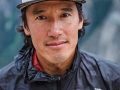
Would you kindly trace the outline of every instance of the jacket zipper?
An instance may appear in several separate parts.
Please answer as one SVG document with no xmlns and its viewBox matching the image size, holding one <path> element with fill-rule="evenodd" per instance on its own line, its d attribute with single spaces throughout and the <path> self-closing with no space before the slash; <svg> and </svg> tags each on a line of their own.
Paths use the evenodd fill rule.
<svg viewBox="0 0 120 90">
<path fill-rule="evenodd" d="M 58 76 L 57 85 L 57 90 L 61 90 L 60 87 L 60 82 L 61 78 L 59 77 Z"/>
</svg>

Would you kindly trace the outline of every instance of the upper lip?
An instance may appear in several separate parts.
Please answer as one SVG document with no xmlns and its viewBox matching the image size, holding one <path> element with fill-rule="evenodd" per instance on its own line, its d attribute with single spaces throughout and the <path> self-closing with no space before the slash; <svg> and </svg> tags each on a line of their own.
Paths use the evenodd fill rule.
<svg viewBox="0 0 120 90">
<path fill-rule="evenodd" d="M 45 45 L 50 46 L 55 46 L 60 45 L 68 42 L 66 41 L 53 41 L 48 43 Z"/>
</svg>

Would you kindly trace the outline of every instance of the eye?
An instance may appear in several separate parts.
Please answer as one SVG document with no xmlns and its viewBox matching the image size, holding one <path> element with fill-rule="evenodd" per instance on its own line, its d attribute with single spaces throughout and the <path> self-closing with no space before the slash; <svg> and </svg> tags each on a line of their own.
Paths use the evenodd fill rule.
<svg viewBox="0 0 120 90">
<path fill-rule="evenodd" d="M 71 15 L 67 13 L 65 13 L 60 16 L 62 17 L 69 17 Z"/>
<path fill-rule="evenodd" d="M 48 18 L 44 16 L 40 16 L 36 18 L 39 20 L 43 20 Z"/>
</svg>

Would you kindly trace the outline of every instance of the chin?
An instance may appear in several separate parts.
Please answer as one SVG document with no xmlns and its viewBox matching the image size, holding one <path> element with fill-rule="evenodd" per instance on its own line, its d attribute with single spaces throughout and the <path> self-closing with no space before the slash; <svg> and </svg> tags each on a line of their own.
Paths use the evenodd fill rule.
<svg viewBox="0 0 120 90">
<path fill-rule="evenodd" d="M 49 60 L 51 63 L 56 64 L 62 63 L 66 61 L 67 61 L 68 58 L 64 56 L 58 55 L 60 56 L 52 56 L 54 57 L 50 59 L 52 60 Z"/>
</svg>

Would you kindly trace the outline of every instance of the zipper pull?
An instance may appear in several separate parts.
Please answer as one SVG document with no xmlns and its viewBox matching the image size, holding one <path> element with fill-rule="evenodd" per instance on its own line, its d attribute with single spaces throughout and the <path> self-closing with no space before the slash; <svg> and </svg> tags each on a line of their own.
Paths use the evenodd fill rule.
<svg viewBox="0 0 120 90">
<path fill-rule="evenodd" d="M 61 77 L 58 77 L 58 81 L 62 80 L 61 79 Z"/>
</svg>

